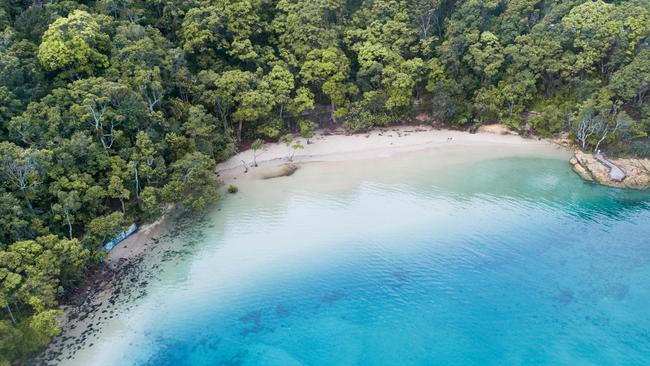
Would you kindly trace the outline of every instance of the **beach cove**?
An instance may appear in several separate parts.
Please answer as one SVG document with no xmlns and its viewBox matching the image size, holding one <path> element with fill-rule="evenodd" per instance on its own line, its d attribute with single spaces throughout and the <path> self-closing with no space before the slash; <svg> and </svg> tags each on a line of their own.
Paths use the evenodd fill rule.
<svg viewBox="0 0 650 366">
<path fill-rule="evenodd" d="M 647 194 L 606 188 L 584 182 L 570 170 L 567 151 L 551 143 L 498 134 L 476 134 L 416 127 L 375 130 L 366 135 L 318 135 L 293 157 L 298 169 L 290 176 L 262 179 L 286 163 L 287 146 L 270 144 L 257 159 L 260 167 L 251 167 L 252 151 L 243 152 L 217 167 L 219 178 L 240 188 L 204 214 L 164 223 L 118 246 L 109 261 L 134 261 L 113 290 L 107 292 L 89 316 L 61 335 L 62 353 L 51 361 L 62 364 L 197 365 L 219 363 L 246 364 L 383 364 L 408 363 L 481 364 L 521 363 L 558 364 L 578 362 L 641 364 L 650 344 L 643 337 L 642 305 L 650 296 L 642 285 L 650 272 L 650 254 L 644 244 L 650 221 Z M 593 350 L 594 342 L 607 345 L 606 349 Z M 632 338 L 634 347 L 622 340 Z"/>
</svg>

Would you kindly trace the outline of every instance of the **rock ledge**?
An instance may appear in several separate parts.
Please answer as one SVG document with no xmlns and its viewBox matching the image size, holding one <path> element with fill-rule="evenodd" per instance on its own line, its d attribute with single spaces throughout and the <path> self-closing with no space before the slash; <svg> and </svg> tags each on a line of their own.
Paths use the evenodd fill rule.
<svg viewBox="0 0 650 366">
<path fill-rule="evenodd" d="M 570 161 L 574 171 L 584 179 L 612 187 L 639 189 L 646 189 L 650 188 L 650 159 L 632 159 L 630 158 L 608 159 L 614 164 L 620 168 L 626 173 L 626 177 L 620 181 L 610 178 L 609 169 L 595 158 L 592 154 L 583 152 L 575 149 L 574 156 Z"/>
</svg>

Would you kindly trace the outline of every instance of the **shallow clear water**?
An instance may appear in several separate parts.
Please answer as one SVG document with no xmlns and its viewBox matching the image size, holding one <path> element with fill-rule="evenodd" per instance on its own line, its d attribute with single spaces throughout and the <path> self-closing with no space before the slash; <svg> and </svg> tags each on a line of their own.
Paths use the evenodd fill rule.
<svg viewBox="0 0 650 366">
<path fill-rule="evenodd" d="M 227 198 L 191 229 L 178 235 L 170 245 L 185 248 L 184 254 L 155 267 L 159 275 L 149 286 L 147 295 L 115 321 L 96 342 L 92 364 L 155 365 L 647 365 L 650 361 L 650 195 L 585 184 L 569 169 L 565 159 L 507 158 L 451 165 L 445 169 L 414 169 L 398 159 L 380 166 L 391 173 L 366 173 L 359 166 L 354 177 L 344 177 L 351 167 L 305 168 L 294 176 L 265 181 L 242 182 L 240 193 Z"/>
</svg>

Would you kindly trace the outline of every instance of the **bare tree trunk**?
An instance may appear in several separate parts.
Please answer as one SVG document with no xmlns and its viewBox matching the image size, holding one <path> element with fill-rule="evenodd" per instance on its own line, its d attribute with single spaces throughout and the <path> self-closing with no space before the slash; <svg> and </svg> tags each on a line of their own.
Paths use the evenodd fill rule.
<svg viewBox="0 0 650 366">
<path fill-rule="evenodd" d="M 332 101 L 331 106 L 331 118 L 332 122 L 336 124 L 337 122 L 335 115 L 335 105 Z"/>
<path fill-rule="evenodd" d="M 68 225 L 69 233 L 69 238 L 72 239 L 73 239 L 73 232 L 70 217 L 69 213 L 67 211 L 65 212 L 66 220 Z"/>
<path fill-rule="evenodd" d="M 28 197 L 26 192 L 24 191 L 23 190 L 23 194 L 28 207 L 31 213 L 33 214 L 35 213 L 32 205 L 31 202 Z"/>
<path fill-rule="evenodd" d="M 241 119 L 239 122 L 237 134 L 237 138 L 238 142 L 241 142 L 241 137 L 243 126 L 243 122 Z"/>
<path fill-rule="evenodd" d="M 608 130 L 606 128 L 603 134 L 596 144 L 594 148 L 594 152 L 598 153 L 600 144 L 607 138 L 608 134 Z"/>
<path fill-rule="evenodd" d="M 645 89 L 640 91 L 637 94 L 636 101 L 635 101 L 637 106 L 640 107 L 642 106 L 645 98 L 645 94 L 648 92 Z"/>
<path fill-rule="evenodd" d="M 594 151 L 598 152 L 600 144 L 607 138 L 610 133 L 609 128 L 607 127 L 606 126 L 601 137 L 595 146 Z M 614 134 L 620 127 L 621 123 L 617 121 L 615 124 L 614 128 L 612 129 L 611 134 Z"/>
<path fill-rule="evenodd" d="M 136 165 L 134 164 L 135 182 L 135 187 L 136 199 L 139 200 L 139 180 L 138 169 Z"/>
<path fill-rule="evenodd" d="M 11 310 L 9 303 L 7 303 L 6 306 L 6 308 L 9 314 L 13 324 L 15 325 L 16 323 L 16 321 Z"/>
</svg>

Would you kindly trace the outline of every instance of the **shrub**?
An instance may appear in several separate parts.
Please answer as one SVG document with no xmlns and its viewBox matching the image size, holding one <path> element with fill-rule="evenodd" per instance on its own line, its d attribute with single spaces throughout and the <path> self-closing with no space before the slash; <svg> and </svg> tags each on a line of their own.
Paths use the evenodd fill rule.
<svg viewBox="0 0 650 366">
<path fill-rule="evenodd" d="M 550 105 L 543 108 L 541 113 L 532 115 L 528 120 L 529 125 L 542 136 L 549 137 L 561 131 L 567 125 L 568 117 L 568 112 L 560 107 L 558 106 Z"/>
</svg>

